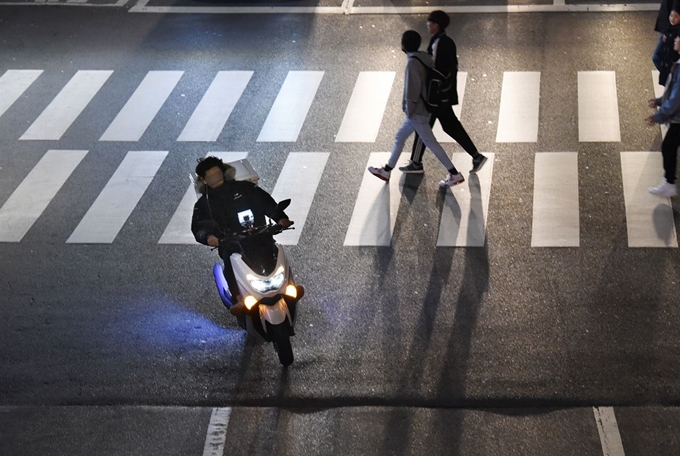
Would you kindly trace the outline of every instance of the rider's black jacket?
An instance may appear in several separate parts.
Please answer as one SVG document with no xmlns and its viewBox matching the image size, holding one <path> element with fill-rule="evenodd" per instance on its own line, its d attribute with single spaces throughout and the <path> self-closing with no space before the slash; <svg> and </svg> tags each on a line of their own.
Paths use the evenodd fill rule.
<svg viewBox="0 0 680 456">
<path fill-rule="evenodd" d="M 268 193 L 249 181 L 225 180 L 224 184 L 215 189 L 205 186 L 203 190 L 203 194 L 196 203 L 194 208 L 191 228 L 197 242 L 207 245 L 207 239 L 210 234 L 220 238 L 228 237 L 243 230 L 238 218 L 238 213 L 244 211 L 251 210 L 254 216 L 254 226 L 265 226 L 265 215 L 276 222 L 283 218 L 288 218 L 284 212 L 276 210 L 277 203 Z"/>
</svg>

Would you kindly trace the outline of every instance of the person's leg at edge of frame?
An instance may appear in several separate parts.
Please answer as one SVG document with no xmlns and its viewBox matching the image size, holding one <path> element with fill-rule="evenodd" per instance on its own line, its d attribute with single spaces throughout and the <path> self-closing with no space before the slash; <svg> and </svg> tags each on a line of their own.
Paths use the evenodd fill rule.
<svg viewBox="0 0 680 456">
<path fill-rule="evenodd" d="M 368 171 L 375 176 L 387 182 L 390 178 L 391 170 L 395 167 L 400 156 L 404 148 L 406 140 L 414 133 L 414 129 L 410 121 L 406 118 L 395 135 L 395 139 L 391 154 L 387 164 L 381 168 L 377 168 L 372 166 L 368 167 Z"/>
<path fill-rule="evenodd" d="M 431 150 L 440 162 L 448 171 L 448 175 L 444 180 L 439 182 L 440 187 L 448 187 L 462 183 L 465 180 L 461 173 L 460 174 L 451 161 L 443 147 L 438 143 L 431 129 L 426 121 L 421 122 L 417 119 L 409 119 L 414 129 L 414 130 L 418 132 L 425 146 Z"/>
<path fill-rule="evenodd" d="M 662 143 L 661 151 L 663 160 L 664 178 L 662 182 L 656 187 L 649 189 L 649 192 L 660 197 L 672 197 L 677 195 L 677 188 L 675 183 L 676 173 L 678 147 L 680 147 L 680 124 L 671 124 Z"/>
<path fill-rule="evenodd" d="M 661 56 L 664 43 L 663 38 L 664 34 L 660 34 L 657 44 L 652 56 L 652 60 L 654 65 L 657 70 L 661 71 L 662 60 L 663 60 Z"/>
</svg>

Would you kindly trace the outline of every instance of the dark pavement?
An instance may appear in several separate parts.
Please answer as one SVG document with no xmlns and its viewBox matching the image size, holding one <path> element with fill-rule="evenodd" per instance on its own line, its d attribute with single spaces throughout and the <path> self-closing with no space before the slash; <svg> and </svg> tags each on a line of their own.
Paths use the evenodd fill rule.
<svg viewBox="0 0 680 456">
<path fill-rule="evenodd" d="M 0 384 L 1 454 L 64 454 L 58 447 L 41 446 L 26 436 L 50 426 L 101 428 L 113 419 L 112 432 L 140 443 L 129 451 L 106 444 L 96 454 L 146 454 L 149 437 L 171 436 L 163 454 L 201 452 L 211 407 L 234 406 L 224 454 L 421 454 L 425 447 L 442 454 L 516 454 L 602 454 L 592 414 L 593 406 L 615 406 L 626 454 L 677 454 L 680 392 L 679 293 L 680 260 L 677 249 L 628 248 L 619 153 L 659 149 L 660 133 L 643 123 L 652 93 L 650 54 L 657 36 L 652 31 L 655 13 L 483 15 L 454 15 L 451 27 L 467 82 L 462 120 L 481 151 L 496 152 L 485 247 L 481 248 L 436 248 L 442 197 L 436 185 L 442 174 L 432 154 L 426 155 L 427 174 L 406 186 L 391 247 L 346 247 L 342 245 L 369 153 L 389 150 L 398 124 L 404 59 L 398 47 L 400 32 L 411 27 L 425 33 L 425 16 L 221 15 L 145 15 L 113 9 L 0 7 L 0 75 L 9 69 L 44 69 L 41 78 L 0 118 L 0 206 L 48 149 L 81 149 L 90 151 L 21 242 L 0 244 Z M 156 244 L 185 192 L 195 160 L 210 151 L 248 151 L 263 188 L 271 191 L 289 151 L 323 151 L 331 154 L 298 246 L 286 247 L 297 279 L 307 287 L 293 341 L 296 362 L 283 374 L 271 346 L 251 343 L 221 306 L 210 277 L 216 255 L 199 245 Z M 550 151 L 579 151 L 580 248 L 531 248 L 534 153 Z M 127 152 L 133 150 L 166 150 L 170 153 L 115 241 L 105 245 L 74 245 L 65 243 Z M 576 77 L 584 70 L 616 70 L 622 143 L 578 143 Z M 494 141 L 503 71 L 541 71 L 539 142 L 530 144 L 498 144 Z M 180 143 L 175 140 L 216 73 L 221 70 L 253 70 L 254 76 L 216 143 Z M 108 82 L 60 141 L 18 141 L 20 136 L 75 73 L 82 70 L 115 70 Z M 327 72 L 296 143 L 260 143 L 255 140 L 285 77 L 291 69 Z M 358 71 L 398 72 L 376 143 L 334 143 Z M 130 143 L 97 141 L 145 75 L 150 70 L 181 70 L 186 72 L 140 141 Z M 120 423 L 136 420 L 145 431 L 136 437 Z M 680 223 L 679 204 L 674 200 L 675 224 Z"/>
</svg>

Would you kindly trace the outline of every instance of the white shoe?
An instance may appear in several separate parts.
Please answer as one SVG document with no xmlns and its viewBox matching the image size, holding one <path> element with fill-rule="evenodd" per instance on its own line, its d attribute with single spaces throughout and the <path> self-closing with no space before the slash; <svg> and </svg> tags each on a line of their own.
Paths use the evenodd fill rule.
<svg viewBox="0 0 680 456">
<path fill-rule="evenodd" d="M 454 175 L 450 173 L 449 172 L 445 180 L 439 182 L 439 186 L 444 188 L 449 187 L 450 187 L 463 183 L 465 180 L 461 173 L 456 174 Z"/>
<path fill-rule="evenodd" d="M 677 189 L 675 184 L 670 184 L 664 179 L 658 187 L 649 188 L 649 192 L 654 195 L 661 197 L 673 197 L 677 196 Z"/>
<path fill-rule="evenodd" d="M 390 171 L 385 170 L 384 167 L 378 168 L 377 168 L 370 166 L 369 168 L 368 166 L 368 171 L 375 176 L 387 182 L 389 181 L 390 177 Z"/>
</svg>

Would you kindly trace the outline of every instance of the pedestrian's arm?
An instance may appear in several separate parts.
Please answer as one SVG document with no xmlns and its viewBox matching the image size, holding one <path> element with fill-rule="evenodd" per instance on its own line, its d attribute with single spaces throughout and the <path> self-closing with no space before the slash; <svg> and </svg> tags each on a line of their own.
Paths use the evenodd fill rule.
<svg viewBox="0 0 680 456">
<path fill-rule="evenodd" d="M 660 99 L 657 99 L 657 104 L 660 104 L 660 108 L 658 110 L 652 117 L 656 123 L 664 123 L 674 115 L 680 113 L 680 81 L 673 81 L 673 86 L 670 95 L 666 101 L 661 104 L 660 103 Z"/>
<path fill-rule="evenodd" d="M 404 83 L 405 85 L 405 114 L 410 119 L 415 112 L 417 105 L 421 102 L 423 82 L 420 74 L 415 67 L 415 65 L 424 65 L 417 61 L 415 61 L 412 57 L 407 64 Z"/>
</svg>

